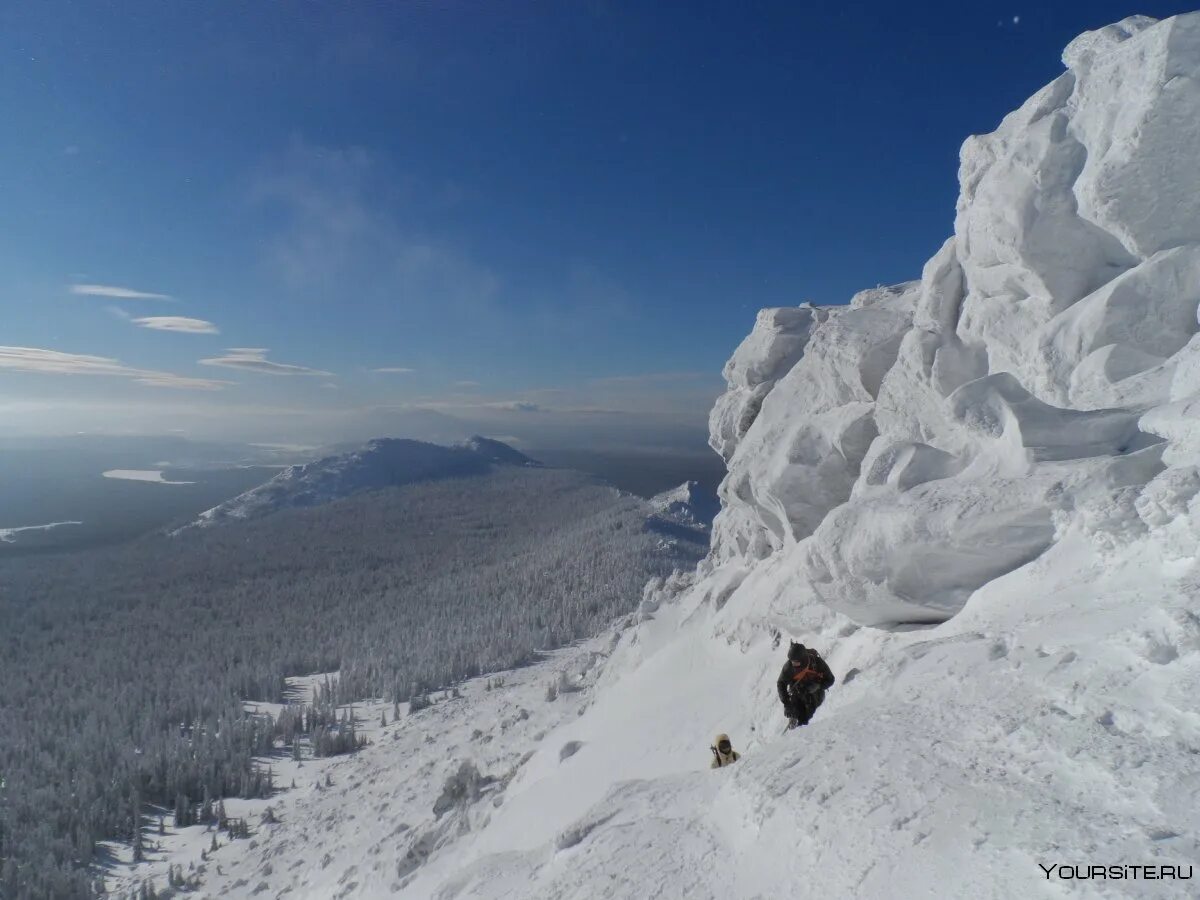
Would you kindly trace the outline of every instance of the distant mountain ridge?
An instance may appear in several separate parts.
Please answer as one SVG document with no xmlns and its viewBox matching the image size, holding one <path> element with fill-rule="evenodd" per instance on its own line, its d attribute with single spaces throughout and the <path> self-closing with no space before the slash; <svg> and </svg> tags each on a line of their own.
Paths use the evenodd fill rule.
<svg viewBox="0 0 1200 900">
<path fill-rule="evenodd" d="M 502 442 L 480 436 L 448 447 L 418 440 L 382 438 L 369 441 L 358 450 L 326 457 L 313 462 L 289 467 L 267 482 L 202 513 L 196 521 L 171 533 L 176 534 L 193 527 L 207 527 L 223 523 L 257 518 L 287 509 L 313 507 L 367 491 L 431 480 L 485 474 L 499 466 L 538 467 L 542 465 Z"/>
<path fill-rule="evenodd" d="M 504 443 L 500 441 L 476 435 L 465 441 L 452 445 L 452 449 L 458 449 L 467 450 L 495 463 L 503 465 L 513 465 L 529 467 L 539 467 L 543 464 L 532 459 Z"/>
</svg>

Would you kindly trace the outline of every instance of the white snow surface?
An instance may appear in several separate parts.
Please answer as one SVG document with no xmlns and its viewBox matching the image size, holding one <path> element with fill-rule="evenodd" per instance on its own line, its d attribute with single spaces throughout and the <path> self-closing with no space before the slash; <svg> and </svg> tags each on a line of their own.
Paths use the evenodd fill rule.
<svg viewBox="0 0 1200 900">
<path fill-rule="evenodd" d="M 170 480 L 166 479 L 163 470 L 138 470 L 114 469 L 102 472 L 102 477 L 112 479 L 137 481 L 151 483 L 181 485 L 192 484 L 195 482 Z"/>
<path fill-rule="evenodd" d="M 0 543 L 16 543 L 20 534 L 24 533 L 49 531 L 63 526 L 82 525 L 82 521 L 61 521 L 48 523 L 40 525 L 0 528 Z"/>
<path fill-rule="evenodd" d="M 929 261 L 919 282 L 862 292 L 846 307 L 765 310 L 724 371 L 730 388 L 712 412 L 712 445 L 729 463 L 708 559 L 696 571 L 649 585 L 639 611 L 604 635 L 513 674 L 499 691 L 468 683 L 463 696 L 401 719 L 355 757 L 328 762 L 336 787 L 318 791 L 306 783 L 278 798 L 283 822 L 218 852 L 203 874 L 202 896 L 482 898 L 846 898 L 1195 897 L 1195 883 L 1159 878 L 1064 880 L 1058 866 L 1169 866 L 1188 872 L 1200 859 L 1200 344 L 1200 13 L 1158 22 L 1140 16 L 1080 37 L 1064 53 L 1067 71 L 989 133 L 963 144 L 955 233 Z M 839 678 L 813 722 L 785 735 L 774 683 L 789 638 L 819 648 Z M 723 731 L 744 756 L 729 769 L 709 770 L 709 743 Z"/>
</svg>

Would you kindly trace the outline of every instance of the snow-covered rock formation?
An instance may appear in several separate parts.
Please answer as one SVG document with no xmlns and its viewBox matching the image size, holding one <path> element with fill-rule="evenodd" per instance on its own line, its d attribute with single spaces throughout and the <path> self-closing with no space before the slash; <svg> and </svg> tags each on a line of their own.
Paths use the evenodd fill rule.
<svg viewBox="0 0 1200 900">
<path fill-rule="evenodd" d="M 1195 81 L 1200 54 L 1200 17 L 1184 16 L 1157 24 L 1142 16 L 1081 36 L 1063 53 L 1067 71 L 1006 118 L 993 134 L 969 138 L 962 148 L 956 233 L 926 265 L 921 281 L 861 294 L 847 307 L 766 311 L 725 371 L 730 389 L 714 411 L 712 445 L 730 461 L 715 538 L 717 560 L 788 553 L 795 578 L 811 584 L 823 602 L 865 625 L 942 622 L 960 610 L 975 590 L 1044 553 L 1074 521 L 1100 516 L 1118 495 L 1130 497 L 1163 470 L 1169 437 L 1179 431 L 1180 402 L 1195 352 L 1200 281 L 1200 92 Z"/>
<path fill-rule="evenodd" d="M 267 482 L 205 512 L 190 527 L 206 527 L 224 522 L 256 518 L 286 509 L 315 506 L 365 491 L 435 479 L 484 474 L 497 465 L 538 466 L 537 462 L 502 442 L 477 436 L 449 447 L 420 441 L 404 439 L 374 439 L 358 450 L 326 457 L 311 463 L 291 466 Z"/>
</svg>

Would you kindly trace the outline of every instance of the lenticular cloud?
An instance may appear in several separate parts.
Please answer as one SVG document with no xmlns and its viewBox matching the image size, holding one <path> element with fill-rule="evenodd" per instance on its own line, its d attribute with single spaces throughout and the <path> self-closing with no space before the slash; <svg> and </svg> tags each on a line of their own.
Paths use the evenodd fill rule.
<svg viewBox="0 0 1200 900">
<path fill-rule="evenodd" d="M 218 367 L 238 369 L 272 375 L 314 375 L 329 376 L 333 373 L 303 366 L 274 362 L 266 358 L 268 350 L 264 348 L 229 348 L 224 356 L 199 360 L 201 364 Z"/>
</svg>

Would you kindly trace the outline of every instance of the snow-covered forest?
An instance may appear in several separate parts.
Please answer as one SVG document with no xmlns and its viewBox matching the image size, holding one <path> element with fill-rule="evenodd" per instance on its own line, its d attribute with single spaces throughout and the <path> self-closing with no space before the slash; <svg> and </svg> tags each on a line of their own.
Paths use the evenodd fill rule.
<svg viewBox="0 0 1200 900">
<path fill-rule="evenodd" d="M 502 468 L 490 474 L 377 491 L 321 506 L 101 551 L 0 562 L 0 666 L 6 678 L 0 697 L 0 773 L 4 780 L 0 818 L 0 892 L 5 898 L 92 897 L 94 844 L 101 839 L 132 840 L 134 816 L 171 815 L 182 797 L 189 805 L 228 795 L 257 796 L 270 789 L 252 762 L 255 756 L 279 751 L 292 733 L 244 710 L 243 701 L 281 701 L 286 677 L 338 670 L 329 701 L 375 697 L 400 702 L 467 677 L 521 665 L 543 651 L 585 636 L 633 607 L 647 578 L 693 565 L 704 550 L 704 533 L 668 540 L 648 524 L 649 504 L 575 472 L 533 468 Z"/>
</svg>

